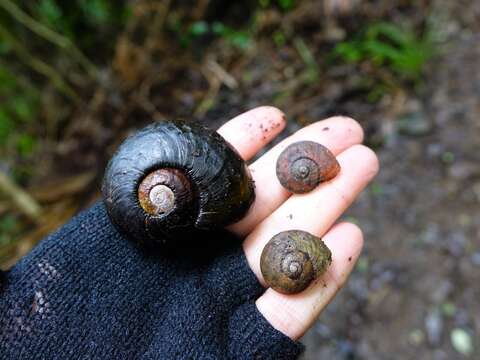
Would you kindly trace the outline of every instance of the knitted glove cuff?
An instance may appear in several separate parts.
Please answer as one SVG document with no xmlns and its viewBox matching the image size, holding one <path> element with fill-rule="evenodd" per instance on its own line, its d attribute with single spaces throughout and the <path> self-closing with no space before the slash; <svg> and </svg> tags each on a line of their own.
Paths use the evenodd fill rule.
<svg viewBox="0 0 480 360">
<path fill-rule="evenodd" d="M 297 358 L 304 349 L 304 346 L 299 342 L 293 341 L 285 335 L 271 326 L 258 310 L 254 302 L 250 302 L 242 305 L 236 310 L 230 319 L 229 327 L 230 343 L 229 350 L 231 358 L 238 359 L 273 359 L 280 360 Z"/>
</svg>

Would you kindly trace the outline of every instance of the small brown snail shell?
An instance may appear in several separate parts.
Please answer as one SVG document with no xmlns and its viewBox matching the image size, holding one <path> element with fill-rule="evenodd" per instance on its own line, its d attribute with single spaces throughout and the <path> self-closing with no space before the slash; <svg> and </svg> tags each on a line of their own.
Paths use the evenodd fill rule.
<svg viewBox="0 0 480 360">
<path fill-rule="evenodd" d="M 280 233 L 274 236 L 266 245 L 261 255 L 260 264 L 262 274 L 268 286 L 281 293 L 288 294 L 292 294 L 300 292 L 307 288 L 311 282 L 326 271 L 332 260 L 332 253 L 321 239 L 307 232 L 299 230 L 288 230 Z"/>
<path fill-rule="evenodd" d="M 122 143 L 108 164 L 102 186 L 103 197 L 107 212 L 112 222 L 120 232 L 136 242 L 150 247 L 165 246 L 174 247 L 196 239 L 199 231 L 217 229 L 243 218 L 255 198 L 253 183 L 247 166 L 236 150 L 217 133 L 197 123 L 187 123 L 180 121 L 165 121 L 150 125 L 131 136 Z"/>
<path fill-rule="evenodd" d="M 335 177 L 340 170 L 340 166 L 334 155 L 323 145 L 310 141 L 301 141 L 289 145 L 280 155 L 277 160 L 276 167 L 277 177 L 284 188 L 294 193 L 305 193 L 314 189 L 320 182 L 327 181 Z"/>
</svg>

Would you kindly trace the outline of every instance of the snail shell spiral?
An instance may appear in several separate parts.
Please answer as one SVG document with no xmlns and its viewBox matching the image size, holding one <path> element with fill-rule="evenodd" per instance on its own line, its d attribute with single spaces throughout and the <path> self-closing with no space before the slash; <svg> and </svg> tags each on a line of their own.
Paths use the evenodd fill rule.
<svg viewBox="0 0 480 360">
<path fill-rule="evenodd" d="M 304 141 L 294 143 L 287 147 L 280 155 L 277 161 L 276 168 L 277 176 L 282 186 L 294 193 L 305 193 L 311 191 L 321 182 L 330 180 L 337 175 L 340 170 L 340 166 L 335 157 L 325 146 L 311 141 Z"/>
<path fill-rule="evenodd" d="M 219 134 L 200 125 L 178 121 L 154 123 L 126 139 L 120 146 L 107 166 L 102 186 L 102 192 L 107 211 L 112 222 L 123 234 L 141 244 L 156 246 L 180 242 L 199 230 L 207 230 L 222 227 L 243 217 L 254 200 L 254 188 L 248 168 L 237 152 Z"/>
<path fill-rule="evenodd" d="M 332 260 L 331 252 L 321 239 L 307 232 L 299 230 L 291 230 L 277 234 L 268 242 L 263 251 L 261 256 L 260 265 L 262 274 L 267 284 L 275 290 L 282 293 L 291 294 L 300 292 L 307 288 L 311 282 L 326 271 Z"/>
</svg>

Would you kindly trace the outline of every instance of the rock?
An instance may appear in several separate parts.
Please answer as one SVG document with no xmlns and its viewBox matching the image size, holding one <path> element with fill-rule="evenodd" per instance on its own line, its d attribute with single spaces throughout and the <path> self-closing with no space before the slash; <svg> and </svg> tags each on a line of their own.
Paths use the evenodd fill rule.
<svg viewBox="0 0 480 360">
<path fill-rule="evenodd" d="M 451 331 L 450 337 L 452 345 L 456 351 L 465 356 L 470 356 L 473 352 L 473 343 L 472 339 L 470 335 L 466 330 L 460 328 L 456 328 Z"/>
<path fill-rule="evenodd" d="M 451 165 L 449 169 L 449 175 L 454 179 L 460 181 L 470 178 L 479 173 L 479 168 L 477 164 L 471 162 L 463 161 L 458 161 Z"/>
<path fill-rule="evenodd" d="M 441 313 L 438 309 L 434 309 L 428 313 L 425 319 L 425 327 L 429 343 L 434 346 L 439 345 L 443 331 L 443 319 Z"/>
<path fill-rule="evenodd" d="M 413 329 L 409 334 L 408 338 L 410 343 L 417 346 L 422 344 L 424 340 L 425 337 L 423 331 L 419 329 Z"/>
<path fill-rule="evenodd" d="M 476 266 L 480 266 L 480 251 L 479 251 L 472 254 L 471 259 L 472 263 Z"/>
<path fill-rule="evenodd" d="M 417 137 L 418 136 L 422 136 L 430 134 L 433 128 L 432 124 L 426 117 L 425 113 L 420 109 L 419 111 L 408 113 L 398 118 L 397 123 L 397 128 L 398 132 L 405 135 Z"/>
</svg>

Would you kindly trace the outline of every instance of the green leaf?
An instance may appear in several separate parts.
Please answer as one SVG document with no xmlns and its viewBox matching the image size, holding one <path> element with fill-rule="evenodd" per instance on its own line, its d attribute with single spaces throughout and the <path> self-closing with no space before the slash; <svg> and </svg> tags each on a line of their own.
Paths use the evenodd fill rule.
<svg viewBox="0 0 480 360">
<path fill-rule="evenodd" d="M 90 19 L 90 22 L 96 24 L 100 25 L 105 24 L 111 21 L 112 17 L 111 16 L 113 13 L 107 1 L 103 0 L 86 0 L 80 2 L 80 6 L 86 15 L 87 19 Z"/>
<path fill-rule="evenodd" d="M 62 16 L 62 12 L 61 10 L 55 2 L 54 0 L 41 0 L 38 4 L 38 12 L 41 18 L 42 17 L 47 23 L 51 24 L 55 24 L 60 20 Z"/>
<path fill-rule="evenodd" d="M 360 61 L 365 57 L 364 52 L 361 46 L 358 42 L 351 41 L 347 42 L 342 42 L 336 45 L 333 51 L 334 56 L 339 56 L 348 62 L 352 63 L 356 63 Z"/>
<path fill-rule="evenodd" d="M 228 30 L 228 29 L 223 23 L 219 22 L 213 22 L 212 25 L 212 32 L 216 35 L 221 35 L 219 36 L 225 35 Z"/>
<path fill-rule="evenodd" d="M 204 21 L 197 21 L 190 26 L 189 32 L 192 36 L 197 37 L 204 35 L 209 32 L 209 24 Z"/>
<path fill-rule="evenodd" d="M 381 36 L 385 37 L 394 43 L 401 46 L 406 44 L 411 41 L 411 34 L 401 28 L 398 25 L 381 22 L 370 26 L 367 31 L 366 34 L 367 39 L 380 40 Z"/>
<path fill-rule="evenodd" d="M 284 10 L 289 10 L 293 8 L 295 4 L 295 0 L 277 0 L 278 5 Z"/>
<path fill-rule="evenodd" d="M 443 314 L 449 317 L 452 317 L 454 314 L 455 316 L 456 308 L 455 304 L 448 302 L 444 303 L 443 303 L 441 307 Z"/>
<path fill-rule="evenodd" d="M 18 136 L 16 147 L 19 154 L 23 157 L 24 157 L 28 156 L 32 154 L 36 144 L 36 139 L 30 135 L 28 134 L 22 134 Z"/>
<path fill-rule="evenodd" d="M 229 41 L 232 45 L 241 49 L 247 49 L 251 44 L 251 40 L 250 35 L 246 32 L 236 31 L 227 36 L 227 37 Z"/>
<path fill-rule="evenodd" d="M 286 38 L 284 33 L 280 30 L 278 30 L 274 32 L 272 36 L 273 38 L 274 43 L 279 47 L 284 46 L 286 42 Z"/>
<path fill-rule="evenodd" d="M 402 56 L 401 52 L 390 45 L 389 44 L 376 41 L 366 41 L 364 47 L 365 45 L 365 50 L 369 53 L 369 57 L 377 64 L 383 64 L 387 60 L 394 62 L 399 60 Z"/>
</svg>

